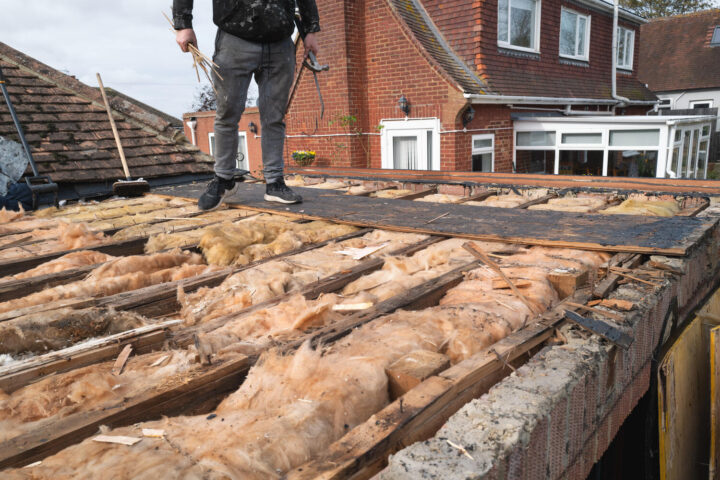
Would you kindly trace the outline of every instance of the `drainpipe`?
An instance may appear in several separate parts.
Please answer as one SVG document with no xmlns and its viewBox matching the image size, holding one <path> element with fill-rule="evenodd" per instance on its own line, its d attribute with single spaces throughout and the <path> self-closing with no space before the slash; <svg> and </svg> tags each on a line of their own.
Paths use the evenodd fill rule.
<svg viewBox="0 0 720 480">
<path fill-rule="evenodd" d="M 612 49 L 612 79 L 611 77 L 612 95 L 613 99 L 619 101 L 613 107 L 613 111 L 618 106 L 624 106 L 631 102 L 628 98 L 617 95 L 617 80 L 616 76 L 617 70 L 617 35 L 619 11 L 618 0 L 614 0 L 613 3 L 614 6 L 613 13 Z"/>
<path fill-rule="evenodd" d="M 196 128 L 197 124 L 196 117 L 191 117 L 189 121 L 186 122 L 186 125 L 190 128 L 191 134 L 191 144 L 197 146 L 196 135 Z"/>
</svg>

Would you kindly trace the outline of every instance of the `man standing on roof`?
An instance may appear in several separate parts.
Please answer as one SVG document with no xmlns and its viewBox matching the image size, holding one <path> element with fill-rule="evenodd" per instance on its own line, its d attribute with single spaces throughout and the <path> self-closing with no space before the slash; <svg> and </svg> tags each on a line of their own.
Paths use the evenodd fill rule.
<svg viewBox="0 0 720 480">
<path fill-rule="evenodd" d="M 201 210 L 210 210 L 219 206 L 225 196 L 234 193 L 237 187 L 233 178 L 238 146 L 238 124 L 245 107 L 247 93 L 253 74 L 259 87 L 258 105 L 261 119 L 263 172 L 267 184 L 264 200 L 285 203 L 301 203 L 302 198 L 285 185 L 283 177 L 284 164 L 283 155 L 285 136 L 284 115 L 295 70 L 295 49 L 291 36 L 294 30 L 295 4 L 297 2 L 306 35 L 304 39 L 305 57 L 310 52 L 317 55 L 319 49 L 315 33 L 319 31 L 319 17 L 315 0 L 213 0 L 213 21 L 218 26 L 213 60 L 219 67 L 219 77 L 212 75 L 217 93 L 217 109 L 214 126 L 215 138 L 215 176 L 199 199 L 198 206 Z M 197 46 L 197 40 L 192 25 L 193 0 L 173 0 L 173 20 L 176 31 L 176 40 L 183 52 L 187 52 L 189 42 Z"/>
</svg>

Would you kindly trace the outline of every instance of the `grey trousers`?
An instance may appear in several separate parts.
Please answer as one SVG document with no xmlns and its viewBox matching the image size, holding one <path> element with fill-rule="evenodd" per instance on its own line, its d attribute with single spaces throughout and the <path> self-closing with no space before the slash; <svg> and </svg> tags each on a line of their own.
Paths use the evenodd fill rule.
<svg viewBox="0 0 720 480">
<path fill-rule="evenodd" d="M 256 43 L 245 40 L 218 29 L 215 45 L 214 61 L 218 66 L 221 79 L 214 75 L 213 79 L 217 93 L 217 110 L 214 124 L 215 140 L 215 172 L 217 176 L 227 179 L 231 178 L 235 167 L 238 148 L 238 123 L 244 111 L 249 87 L 253 74 L 259 88 L 258 106 L 260 114 L 263 173 L 268 184 L 282 178 L 284 166 L 283 154 L 285 137 L 285 129 L 284 116 L 295 68 L 295 47 L 291 38 L 275 43 Z"/>
</svg>

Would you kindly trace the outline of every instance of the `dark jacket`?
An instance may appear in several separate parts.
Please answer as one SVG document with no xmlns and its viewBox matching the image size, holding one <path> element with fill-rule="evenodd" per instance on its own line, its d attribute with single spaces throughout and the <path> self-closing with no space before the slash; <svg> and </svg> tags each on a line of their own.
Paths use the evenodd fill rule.
<svg viewBox="0 0 720 480">
<path fill-rule="evenodd" d="M 282 40 L 290 36 L 294 30 L 294 17 L 296 0 L 213 0 L 213 21 L 223 31 L 250 41 L 262 43 L 270 43 Z M 318 11 L 315 0 L 297 0 L 298 5 L 304 28 L 307 33 L 320 31 Z M 192 28 L 192 16 L 193 0 L 173 0 L 173 19 L 175 29 Z"/>
</svg>

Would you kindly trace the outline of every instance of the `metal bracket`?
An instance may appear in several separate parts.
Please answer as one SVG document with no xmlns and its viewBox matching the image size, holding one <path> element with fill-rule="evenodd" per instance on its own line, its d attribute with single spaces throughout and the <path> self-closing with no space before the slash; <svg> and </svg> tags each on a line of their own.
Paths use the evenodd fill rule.
<svg viewBox="0 0 720 480">
<path fill-rule="evenodd" d="M 606 322 L 584 317 L 570 310 L 565 310 L 565 315 L 567 319 L 593 333 L 602 337 L 625 350 L 627 350 L 635 339 L 621 330 L 613 326 Z"/>
</svg>

